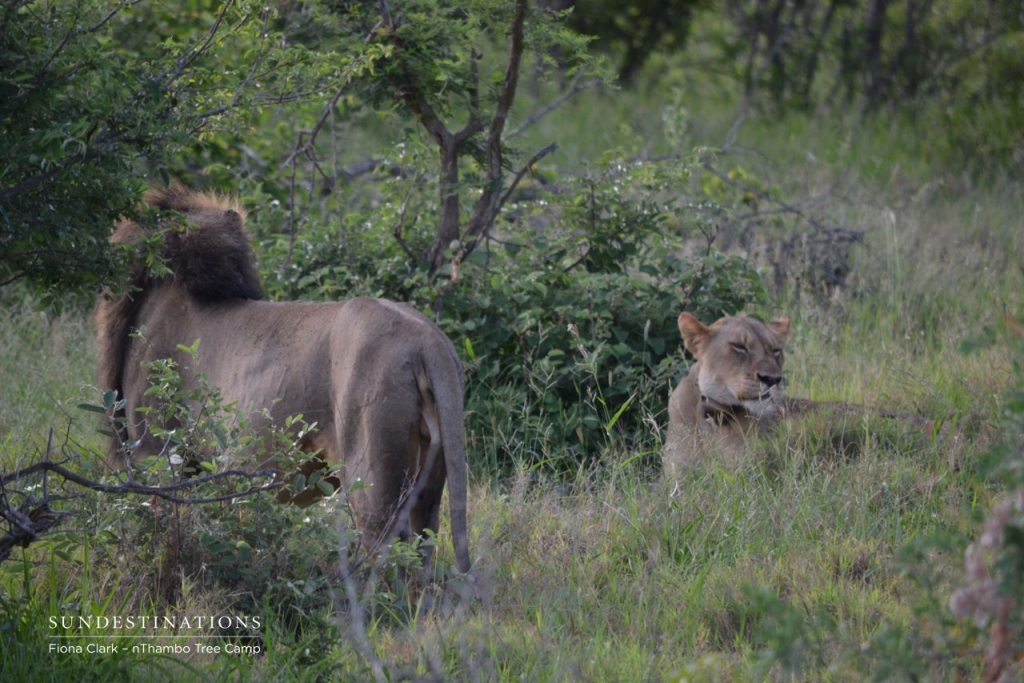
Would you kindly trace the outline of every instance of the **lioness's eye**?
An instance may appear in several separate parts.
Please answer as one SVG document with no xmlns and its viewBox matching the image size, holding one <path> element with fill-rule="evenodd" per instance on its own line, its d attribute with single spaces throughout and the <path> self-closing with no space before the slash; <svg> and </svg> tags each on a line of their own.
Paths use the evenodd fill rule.
<svg viewBox="0 0 1024 683">
<path fill-rule="evenodd" d="M 776 349 L 772 351 L 774 356 L 777 360 L 781 360 L 782 356 L 782 350 L 780 349 Z"/>
<path fill-rule="evenodd" d="M 746 354 L 748 351 L 745 345 L 738 343 L 731 343 L 730 345 L 733 349 L 735 351 L 742 354 Z"/>
</svg>

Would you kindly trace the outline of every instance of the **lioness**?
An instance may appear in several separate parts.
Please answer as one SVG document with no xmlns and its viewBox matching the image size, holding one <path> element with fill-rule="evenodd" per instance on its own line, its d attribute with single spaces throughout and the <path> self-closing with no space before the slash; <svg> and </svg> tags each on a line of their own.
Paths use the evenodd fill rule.
<svg viewBox="0 0 1024 683">
<path fill-rule="evenodd" d="M 101 389 L 115 389 L 126 400 L 121 441 L 139 442 L 132 461 L 158 453 L 162 445 L 151 432 L 145 408 L 154 407 L 154 399 L 146 395 L 150 382 L 142 362 L 174 358 L 186 380 L 197 373 L 179 346 L 201 341 L 201 370 L 227 402 L 258 412 L 268 408 L 275 423 L 298 413 L 319 427 L 302 442 L 308 452 L 319 450 L 327 463 L 340 463 L 344 486 L 361 480 L 364 486 L 351 494 L 350 501 L 368 548 L 395 536 L 404 538 L 438 528 L 442 492 L 447 477 L 456 560 L 463 573 L 471 570 L 467 526 L 467 465 L 465 449 L 462 367 L 452 343 L 436 325 L 408 305 L 379 299 L 358 298 L 342 303 L 264 302 L 252 249 L 244 230 L 244 213 L 235 202 L 175 185 L 147 192 L 146 200 L 152 207 L 185 213 L 192 228 L 164 231 L 164 251 L 173 275 L 153 278 L 143 271 L 133 275 L 134 290 L 122 298 L 102 297 L 97 310 Z M 138 241 L 142 229 L 135 222 L 121 221 L 111 239 L 117 243 Z M 144 329 L 142 337 L 131 337 L 132 331 Z"/>
<path fill-rule="evenodd" d="M 841 414 L 863 413 L 869 409 L 860 406 L 787 398 L 783 392 L 784 347 L 791 330 L 789 319 L 784 317 L 766 324 L 748 317 L 725 317 L 707 327 L 690 313 L 682 312 L 677 321 L 686 348 L 697 361 L 671 395 L 669 403 L 669 422 L 665 450 L 665 472 L 671 477 L 678 468 L 699 458 L 711 447 L 732 455 L 744 453 L 748 436 L 766 432 L 781 419 L 826 408 Z M 934 429 L 934 422 L 920 417 L 885 411 L 868 411 L 881 417 L 896 418 L 927 432 Z"/>
</svg>

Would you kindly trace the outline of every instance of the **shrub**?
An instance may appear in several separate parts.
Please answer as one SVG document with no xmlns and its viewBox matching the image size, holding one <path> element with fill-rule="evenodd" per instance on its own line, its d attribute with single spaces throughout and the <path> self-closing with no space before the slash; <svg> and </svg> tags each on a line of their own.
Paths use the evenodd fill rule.
<svg viewBox="0 0 1024 683">
<path fill-rule="evenodd" d="M 362 294 L 407 301 L 421 310 L 435 310 L 437 322 L 461 351 L 470 376 L 467 386 L 468 428 L 476 465 L 492 473 L 540 463 L 557 471 L 570 471 L 610 447 L 658 429 L 667 397 L 683 369 L 676 319 L 683 307 L 710 322 L 767 297 L 761 276 L 742 255 L 725 255 L 710 248 L 692 257 L 681 248 L 686 237 L 730 209 L 711 200 L 700 206 L 681 203 L 675 194 L 695 168 L 684 161 L 659 164 L 620 161 L 611 155 L 580 178 L 550 179 L 529 187 L 507 209 L 500 230 L 492 230 L 466 260 L 445 265 L 433 279 L 422 265 L 412 265 L 392 235 L 404 197 L 413 191 L 406 179 L 396 178 L 382 186 L 382 199 L 366 212 L 347 215 L 348 224 L 364 228 L 350 232 L 345 250 L 334 227 L 311 229 L 293 246 L 302 259 L 288 259 L 288 236 L 269 234 L 257 223 L 264 272 L 269 272 L 268 293 L 274 298 L 348 298 Z M 422 199 L 415 207 L 422 223 L 430 224 L 437 207 Z M 497 437 L 497 426 L 519 425 L 513 438 Z M 404 239 L 428 243 L 428 237 L 410 228 Z M 458 254 L 461 244 L 453 241 L 448 256 Z M 404 155 L 406 163 L 416 163 L 416 155 Z"/>
</svg>

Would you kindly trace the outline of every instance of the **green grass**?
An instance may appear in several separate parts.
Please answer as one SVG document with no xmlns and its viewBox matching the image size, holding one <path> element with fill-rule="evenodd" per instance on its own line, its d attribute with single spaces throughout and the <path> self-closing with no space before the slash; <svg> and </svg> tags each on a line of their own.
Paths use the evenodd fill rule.
<svg viewBox="0 0 1024 683">
<path fill-rule="evenodd" d="M 368 601 L 361 635 L 334 574 L 334 608 L 317 611 L 296 634 L 273 605 L 267 606 L 269 655 L 256 661 L 187 660 L 205 678 L 372 678 L 375 662 L 392 675 L 544 681 L 572 679 L 615 680 L 845 680 L 867 676 L 976 677 L 981 652 L 972 625 L 953 621 L 945 605 L 963 577 L 962 548 L 979 533 L 979 518 L 999 492 L 975 478 L 975 464 L 997 427 L 1021 343 L 1006 315 L 1021 315 L 1024 293 L 1024 196 L 1018 184 L 996 178 L 980 185 L 929 157 L 927 136 L 905 120 L 861 123 L 793 117 L 785 121 L 753 120 L 740 132 L 746 155 L 728 158 L 794 196 L 834 188 L 817 211 L 865 233 L 846 287 L 828 296 L 790 289 L 761 315 L 789 314 L 796 326 L 786 363 L 790 394 L 821 400 L 852 402 L 953 421 L 963 436 L 957 443 L 939 442 L 891 420 L 804 417 L 759 444 L 745 459 L 707 463 L 663 484 L 637 455 L 659 450 L 665 405 L 644 406 L 650 427 L 569 480 L 555 480 L 522 468 L 505 480 L 475 482 L 470 503 L 476 580 L 471 589 L 454 579 L 401 597 L 401 582 L 382 568 L 377 594 L 360 584 Z M 0 570 L 6 629 L 3 664 L 21 672 L 37 672 L 40 660 L 63 677 L 173 677 L 179 670 L 155 659 L 120 664 L 53 658 L 39 650 L 39 632 L 24 625 L 76 604 L 117 605 L 120 610 L 222 611 L 247 598 L 201 572 L 181 576 L 169 606 L 148 567 L 135 565 L 126 537 L 134 506 L 77 500 L 78 517 L 60 533 L 19 553 Z M 74 451 L 101 448 L 91 417 L 73 406 L 95 398 L 91 323 L 86 312 L 40 313 L 31 298 L 14 290 L 0 300 L 0 460 L 7 470 L 27 463 L 44 451 L 50 427 Z M 670 152 L 660 124 L 666 101 L 657 92 L 638 95 L 590 91 L 530 132 L 528 142 L 560 141 L 559 167 L 572 168 L 610 146 Z M 471 451 L 484 470 L 495 471 L 500 454 L 517 454 L 544 440 L 511 402 L 497 407 L 493 432 L 470 434 Z M 733 118 L 717 104 L 692 104 L 692 136 L 719 140 Z M 985 332 L 991 344 L 969 355 L 959 347 Z M 451 565 L 450 535 L 442 528 L 439 561 Z"/>
<path fill-rule="evenodd" d="M 37 300 L 14 286 L 0 291 L 0 356 L 5 361 L 0 364 L 0 454 L 0 461 L 9 466 L 19 459 L 46 450 L 49 428 L 56 430 L 56 443 L 61 444 L 70 424 L 74 426 L 75 438 L 89 440 L 98 423 L 76 407 L 80 402 L 96 400 L 95 378 L 96 368 L 91 317 L 86 311 L 70 307 L 60 314 L 38 310 Z"/>
</svg>

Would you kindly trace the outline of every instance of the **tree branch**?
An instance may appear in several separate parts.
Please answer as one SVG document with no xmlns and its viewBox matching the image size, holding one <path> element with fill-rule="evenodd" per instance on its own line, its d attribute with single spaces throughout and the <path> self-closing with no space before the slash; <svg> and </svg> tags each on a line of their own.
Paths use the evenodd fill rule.
<svg viewBox="0 0 1024 683">
<path fill-rule="evenodd" d="M 123 0 L 118 5 L 118 6 L 111 10 L 108 15 L 101 20 L 97 25 L 85 30 L 89 33 L 95 33 L 105 26 L 109 21 L 126 7 L 138 5 L 145 0 Z"/>
<path fill-rule="evenodd" d="M 478 65 L 479 59 L 483 56 L 471 49 L 471 85 L 469 90 L 470 100 L 469 106 L 470 110 L 470 115 L 468 120 L 466 126 L 455 135 L 455 143 L 458 145 L 467 140 L 478 132 L 483 128 L 479 118 L 479 86 Z"/>
<path fill-rule="evenodd" d="M 8 559 L 13 549 L 19 546 L 24 548 L 57 525 L 71 513 L 63 513 L 54 511 L 45 503 L 29 511 L 26 507 L 22 510 L 16 510 L 5 505 L 5 509 L 0 509 L 0 516 L 9 521 L 14 528 L 0 539 L 0 564 Z"/>
<path fill-rule="evenodd" d="M 56 463 L 43 461 L 0 478 L 0 485 L 4 486 L 8 484 L 40 472 L 52 472 L 75 484 L 97 492 L 155 496 L 175 503 L 186 504 L 195 504 L 224 501 L 246 496 L 263 491 L 275 490 L 283 487 L 286 482 L 273 482 L 244 491 L 211 498 L 181 498 L 171 495 L 171 492 L 187 490 L 208 483 L 231 477 L 240 477 L 250 479 L 273 477 L 282 472 L 276 469 L 267 469 L 251 472 L 244 470 L 229 470 L 211 475 L 192 479 L 174 485 L 160 486 L 147 486 L 131 483 L 120 485 L 106 485 L 81 476 Z"/>
<path fill-rule="evenodd" d="M 502 193 L 501 183 L 503 168 L 502 137 L 509 113 L 515 97 L 524 46 L 524 30 L 527 0 L 517 0 L 511 32 L 511 43 L 505 77 L 489 132 L 487 149 L 488 166 L 484 189 L 475 206 L 458 259 L 460 261 L 475 248 L 477 240 L 470 240 L 469 237 L 477 237 L 484 233 L 494 221 L 505 199 L 509 196 L 507 192 Z M 537 159 L 555 150 L 549 146 Z M 521 179 L 524 170 L 518 175 Z"/>
<path fill-rule="evenodd" d="M 501 154 L 500 145 L 508 115 L 515 98 L 524 45 L 524 31 L 525 17 L 528 0 L 517 0 L 511 35 L 509 59 L 504 81 L 490 129 L 488 143 L 489 165 L 489 179 L 499 178 L 501 171 Z"/>
<path fill-rule="evenodd" d="M 406 242 L 403 236 L 403 232 L 407 210 L 411 197 L 413 188 L 418 178 L 414 176 L 411 181 L 399 213 L 399 217 L 393 230 L 393 234 L 399 244 L 405 252 L 414 266 L 419 260 L 418 259 Z"/>
<path fill-rule="evenodd" d="M 207 476 L 191 479 L 177 484 L 164 486 L 145 486 L 129 482 L 121 485 L 106 485 L 79 475 L 58 464 L 49 460 L 51 448 L 48 444 L 46 459 L 10 474 L 0 476 L 0 517 L 10 523 L 12 529 L 0 539 L 0 564 L 7 560 L 15 547 L 27 547 L 71 514 L 53 510 L 49 505 L 47 474 L 53 473 L 74 484 L 97 492 L 153 496 L 178 504 L 193 505 L 228 501 L 285 487 L 285 481 L 272 481 L 259 486 L 251 485 L 248 489 L 219 496 L 200 498 L 185 498 L 177 496 L 172 493 L 194 488 L 203 484 L 232 477 L 240 477 L 250 479 L 274 477 L 280 474 L 280 470 L 269 468 L 252 472 L 244 470 L 230 470 Z M 44 473 L 43 490 L 43 500 L 34 506 L 28 501 L 19 509 L 10 506 L 7 486 L 12 483 L 40 473 Z"/>
<path fill-rule="evenodd" d="M 33 188 L 35 186 L 47 181 L 63 172 L 66 168 L 62 163 L 54 166 L 48 171 L 27 180 L 17 186 L 5 190 L 0 193 L 0 202 L 6 202 L 21 193 Z"/>
<path fill-rule="evenodd" d="M 601 83 L 600 79 L 594 79 L 582 85 L 579 85 L 583 72 L 579 70 L 574 76 L 568 89 L 556 100 L 543 108 L 529 118 L 514 131 L 507 136 L 508 140 L 517 137 L 527 129 L 540 121 L 552 112 L 556 110 L 571 99 L 578 93 L 596 87 Z"/>
<path fill-rule="evenodd" d="M 178 61 L 177 71 L 172 76 L 168 76 L 164 81 L 162 85 L 166 89 L 184 74 L 188 68 L 192 64 L 208 49 L 219 29 L 229 9 L 235 4 L 233 0 L 228 0 L 223 6 L 213 24 L 208 30 L 202 44 L 192 48 L 182 57 Z"/>
<path fill-rule="evenodd" d="M 506 192 L 502 196 L 498 204 L 499 209 L 505 205 L 513 192 L 524 175 L 531 170 L 534 165 L 542 158 L 555 151 L 559 148 L 557 143 L 552 143 L 535 154 L 520 170 L 516 175 Z"/>
</svg>

